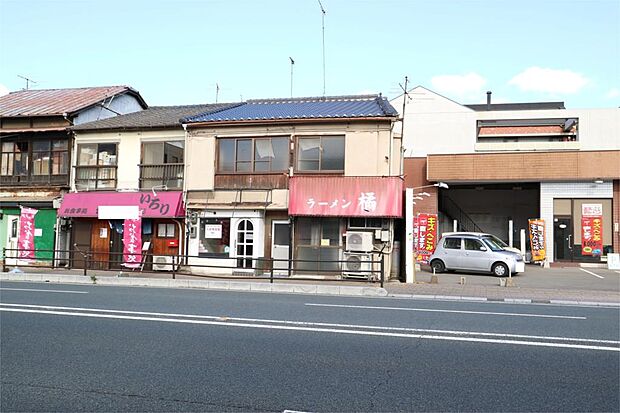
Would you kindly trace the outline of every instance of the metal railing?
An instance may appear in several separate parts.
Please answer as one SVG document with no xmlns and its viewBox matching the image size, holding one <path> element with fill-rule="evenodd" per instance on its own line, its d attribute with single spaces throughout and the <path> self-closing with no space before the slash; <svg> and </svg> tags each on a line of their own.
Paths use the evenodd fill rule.
<svg viewBox="0 0 620 413">
<path fill-rule="evenodd" d="M 462 231 L 471 232 L 484 232 L 473 220 L 468 214 L 464 211 L 448 196 L 444 196 L 442 199 L 442 209 L 445 214 L 453 219 L 457 220 L 459 226 L 458 230 Z"/>
<path fill-rule="evenodd" d="M 169 163 L 165 164 L 139 164 L 140 172 L 140 189 L 149 189 L 155 186 L 164 185 L 168 188 L 179 189 L 183 188 L 184 170 L 184 163 Z"/>
<path fill-rule="evenodd" d="M 192 276 L 200 278 L 231 279 L 262 279 L 270 282 L 290 280 L 325 282 L 341 281 L 350 282 L 364 282 L 379 283 L 383 288 L 385 280 L 385 255 L 379 253 L 377 259 L 364 261 L 366 268 L 360 269 L 345 268 L 350 262 L 343 260 L 325 260 L 320 262 L 333 264 L 334 269 L 298 270 L 299 265 L 305 263 L 316 263 L 315 260 L 261 258 L 243 257 L 216 258 L 218 262 L 227 261 L 231 265 L 214 264 L 213 259 L 192 255 L 171 255 L 146 253 L 129 255 L 140 256 L 140 263 L 135 260 L 126 261 L 124 257 L 128 255 L 122 252 L 101 252 L 76 248 L 71 250 L 49 249 L 24 249 L 4 247 L 2 251 L 2 271 L 7 272 L 9 267 L 81 269 L 86 277 L 89 271 L 121 271 L 151 274 L 162 271 L 169 272 L 173 280 L 178 275 Z M 24 253 L 50 253 L 50 257 L 27 258 Z M 251 266 L 237 267 L 236 263 L 241 259 L 244 263 L 251 262 Z M 212 273 L 196 273 L 201 269 L 216 270 Z M 286 268 L 273 268 L 276 263 L 286 264 Z M 163 257 L 162 262 L 153 261 Z M 316 277 L 325 274 L 323 278 Z"/>
</svg>

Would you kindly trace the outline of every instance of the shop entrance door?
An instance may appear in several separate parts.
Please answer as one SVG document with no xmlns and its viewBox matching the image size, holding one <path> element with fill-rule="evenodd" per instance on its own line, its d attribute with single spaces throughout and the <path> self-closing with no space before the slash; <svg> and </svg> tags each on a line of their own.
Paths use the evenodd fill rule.
<svg viewBox="0 0 620 413">
<path fill-rule="evenodd" d="M 253 266 L 254 230 L 254 225 L 250 220 L 244 219 L 238 222 L 236 230 L 236 248 L 237 268 L 244 268 L 251 269 Z"/>
<path fill-rule="evenodd" d="M 271 256 L 274 261 L 272 267 L 274 275 L 282 275 L 288 273 L 288 264 L 290 244 L 290 226 L 289 221 L 278 221 L 274 220 L 272 223 L 272 243 Z"/>
<path fill-rule="evenodd" d="M 574 239 L 572 217 L 554 217 L 554 258 L 558 261 L 573 261 L 573 249 Z"/>
<path fill-rule="evenodd" d="M 15 250 L 19 248 L 18 240 L 19 216 L 8 215 L 8 226 L 6 248 L 10 250 Z M 16 257 L 18 257 L 18 251 L 6 251 L 6 265 L 16 265 L 17 263 Z"/>
</svg>

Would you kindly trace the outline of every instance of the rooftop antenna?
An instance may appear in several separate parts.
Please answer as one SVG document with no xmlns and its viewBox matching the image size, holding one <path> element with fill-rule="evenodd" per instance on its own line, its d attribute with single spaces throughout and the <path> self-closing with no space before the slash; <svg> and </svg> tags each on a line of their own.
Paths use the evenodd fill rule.
<svg viewBox="0 0 620 413">
<path fill-rule="evenodd" d="M 220 84 L 216 83 L 216 90 L 215 103 L 218 103 L 219 91 L 220 90 L 219 85 Z"/>
<path fill-rule="evenodd" d="M 399 85 L 403 92 L 403 104 L 401 120 L 401 136 L 400 143 L 401 141 L 400 159 L 400 173 L 403 174 L 404 172 L 404 151 L 405 149 L 403 145 L 404 143 L 404 135 L 405 117 L 406 105 L 407 101 L 412 99 L 407 90 L 408 84 L 408 78 L 406 75 L 405 78 L 404 86 L 399 83 Z"/>
<path fill-rule="evenodd" d="M 320 0 L 317 0 L 320 6 L 322 14 L 322 45 L 323 67 L 323 95 L 324 97 L 326 93 L 326 89 L 325 62 L 325 18 L 326 12 Z"/>
<path fill-rule="evenodd" d="M 25 90 L 29 90 L 29 83 L 39 83 L 35 81 L 34 80 L 24 76 L 18 75 L 16 76 L 25 80 L 26 80 L 26 86 Z"/>
<path fill-rule="evenodd" d="M 290 93 L 291 99 L 293 96 L 293 69 L 295 62 L 292 57 L 289 56 L 291 66 L 290 67 L 291 74 L 290 75 Z"/>
</svg>

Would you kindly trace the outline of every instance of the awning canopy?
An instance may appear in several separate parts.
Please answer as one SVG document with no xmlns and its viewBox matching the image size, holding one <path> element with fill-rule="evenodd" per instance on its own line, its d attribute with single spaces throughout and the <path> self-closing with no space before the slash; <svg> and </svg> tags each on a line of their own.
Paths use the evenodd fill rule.
<svg viewBox="0 0 620 413">
<path fill-rule="evenodd" d="M 117 211 L 122 211 L 124 207 L 129 212 L 133 206 L 138 208 L 143 218 L 160 218 L 185 217 L 185 210 L 181 191 L 169 191 L 155 193 L 151 192 L 88 192 L 68 193 L 64 195 L 61 205 L 58 211 L 58 215 L 62 217 L 99 217 L 100 214 L 99 207 L 103 206 L 110 207 L 119 207 Z"/>
<path fill-rule="evenodd" d="M 399 177 L 347 177 L 295 176 L 290 178 L 289 185 L 289 214 L 293 216 L 387 217 L 401 218 L 402 210 L 403 180 Z"/>
</svg>

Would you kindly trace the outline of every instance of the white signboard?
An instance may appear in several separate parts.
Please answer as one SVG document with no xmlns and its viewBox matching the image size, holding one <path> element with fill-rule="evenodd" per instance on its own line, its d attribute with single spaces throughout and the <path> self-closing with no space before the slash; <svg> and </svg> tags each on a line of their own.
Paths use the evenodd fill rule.
<svg viewBox="0 0 620 413">
<path fill-rule="evenodd" d="M 602 208 L 602 204 L 582 204 L 582 216 L 601 216 L 603 215 Z"/>
<path fill-rule="evenodd" d="M 608 269 L 613 270 L 620 270 L 620 253 L 608 253 L 607 258 Z"/>
<path fill-rule="evenodd" d="M 41 237 L 42 235 L 42 228 L 35 228 L 34 232 L 34 236 L 37 237 Z"/>
<path fill-rule="evenodd" d="M 139 208 L 137 205 L 127 206 L 102 206 L 104 205 L 98 207 L 98 219 L 139 219 Z"/>
<path fill-rule="evenodd" d="M 204 233 L 204 238 L 209 239 L 221 239 L 222 237 L 222 225 L 220 224 L 205 224 Z"/>
</svg>

